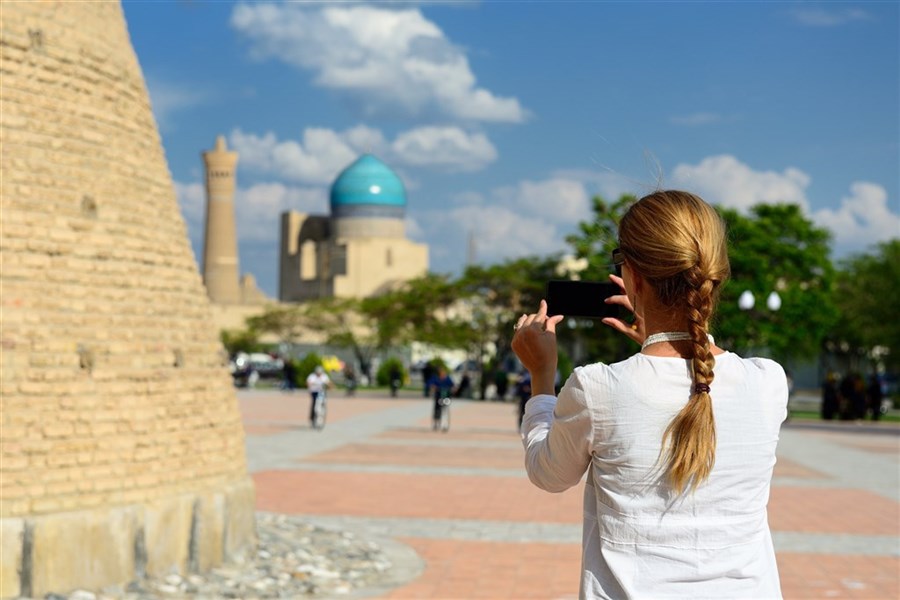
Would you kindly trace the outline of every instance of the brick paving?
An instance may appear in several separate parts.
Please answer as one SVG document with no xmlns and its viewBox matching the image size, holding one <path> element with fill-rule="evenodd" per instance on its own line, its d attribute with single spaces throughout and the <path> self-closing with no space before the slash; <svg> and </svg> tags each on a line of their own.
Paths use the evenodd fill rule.
<svg viewBox="0 0 900 600">
<path fill-rule="evenodd" d="M 451 428 L 448 434 L 430 431 L 430 401 L 408 391 L 395 400 L 376 392 L 349 398 L 336 391 L 329 400 L 328 426 L 321 432 L 308 428 L 309 399 L 305 392 L 241 391 L 239 399 L 247 436 L 248 463 L 257 487 L 258 510 L 300 515 L 314 523 L 393 539 L 412 548 L 427 565 L 419 577 L 378 597 L 388 598 L 577 598 L 580 560 L 581 485 L 561 494 L 549 494 L 532 487 L 524 472 L 514 404 L 456 401 L 451 408 Z M 899 598 L 900 592 L 900 427 L 884 424 L 862 427 L 849 423 L 814 424 L 793 421 L 783 428 L 770 503 L 770 517 L 785 598 Z"/>
</svg>

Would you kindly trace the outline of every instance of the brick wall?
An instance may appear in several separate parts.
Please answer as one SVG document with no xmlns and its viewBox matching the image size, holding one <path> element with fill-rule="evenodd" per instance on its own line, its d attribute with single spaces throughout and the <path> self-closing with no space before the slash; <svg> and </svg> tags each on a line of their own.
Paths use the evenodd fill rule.
<svg viewBox="0 0 900 600">
<path fill-rule="evenodd" d="M 205 293 L 189 245 L 142 76 L 118 3 L 21 2 L 4 4 L 0 36 L 0 76 L 2 80 L 0 176 L 0 285 L 2 289 L 0 384 L 2 431 L 0 438 L 0 517 L 18 517 L 148 502 L 246 480 L 243 432 L 236 402 Z"/>
</svg>

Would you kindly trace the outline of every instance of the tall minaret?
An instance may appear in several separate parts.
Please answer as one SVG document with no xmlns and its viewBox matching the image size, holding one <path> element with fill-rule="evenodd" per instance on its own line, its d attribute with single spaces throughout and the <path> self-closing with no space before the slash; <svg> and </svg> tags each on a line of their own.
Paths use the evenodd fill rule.
<svg viewBox="0 0 900 600">
<path fill-rule="evenodd" d="M 235 172 L 238 156 L 236 152 L 228 151 L 224 137 L 219 135 L 216 140 L 215 149 L 203 153 L 206 172 L 206 185 L 207 195 L 203 267 L 203 279 L 208 295 L 214 304 L 241 304 L 241 295 L 239 283 L 238 253 L 234 206 Z"/>
</svg>

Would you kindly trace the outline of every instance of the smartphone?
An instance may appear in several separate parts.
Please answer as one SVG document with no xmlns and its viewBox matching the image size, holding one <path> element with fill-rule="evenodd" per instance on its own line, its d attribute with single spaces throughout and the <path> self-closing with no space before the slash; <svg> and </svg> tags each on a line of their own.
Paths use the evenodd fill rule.
<svg viewBox="0 0 900 600">
<path fill-rule="evenodd" d="M 620 306 L 613 304 L 606 304 L 605 299 L 610 296 L 621 294 L 621 287 L 611 282 L 578 281 L 570 280 L 550 280 L 547 285 L 546 299 L 548 306 L 548 316 L 559 315 L 600 319 L 608 317 L 620 317 Z"/>
</svg>

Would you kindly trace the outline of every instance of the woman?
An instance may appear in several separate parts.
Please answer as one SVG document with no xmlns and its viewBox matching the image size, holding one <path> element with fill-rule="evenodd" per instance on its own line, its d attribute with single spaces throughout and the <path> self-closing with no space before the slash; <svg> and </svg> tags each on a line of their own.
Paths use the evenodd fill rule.
<svg viewBox="0 0 900 600">
<path fill-rule="evenodd" d="M 780 424 L 785 419 L 788 393 L 785 373 L 777 363 L 764 359 L 745 359 L 716 347 L 708 331 L 719 291 L 729 274 L 724 225 L 715 210 L 694 194 L 664 190 L 642 198 L 627 211 L 619 226 L 619 247 L 613 257 L 622 277 L 609 276 L 625 293 L 606 300 L 630 309 L 636 317 L 632 326 L 613 318 L 602 322 L 643 345 L 639 353 L 614 365 L 599 363 L 577 368 L 556 398 L 553 394 L 557 357 L 555 329 L 564 316 L 549 316 L 543 300 L 537 313 L 520 317 L 511 346 L 531 374 L 533 396 L 527 403 L 523 426 L 527 473 L 532 482 L 546 491 L 561 492 L 578 483 L 587 471 L 585 490 L 581 598 L 713 598 L 779 598 L 780 586 L 766 510 Z"/>
</svg>

